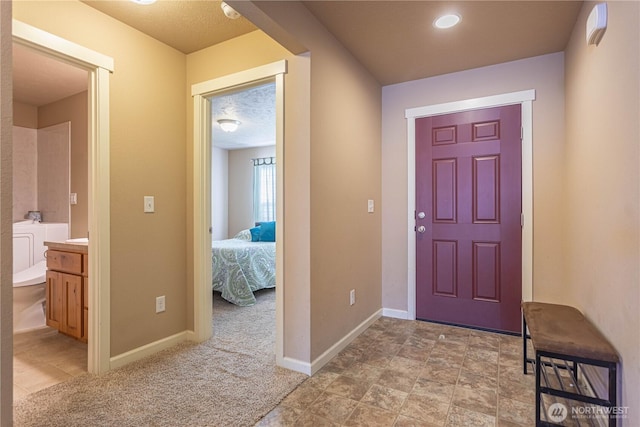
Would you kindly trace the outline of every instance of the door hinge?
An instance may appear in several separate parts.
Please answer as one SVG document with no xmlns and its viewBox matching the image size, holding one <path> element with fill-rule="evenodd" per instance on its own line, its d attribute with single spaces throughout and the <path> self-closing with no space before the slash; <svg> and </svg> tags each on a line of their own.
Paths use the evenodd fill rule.
<svg viewBox="0 0 640 427">
<path fill-rule="evenodd" d="M 524 227 L 524 213 L 521 213 L 521 217 L 520 219 L 521 223 L 521 227 Z"/>
<path fill-rule="evenodd" d="M 523 140 L 524 133 L 524 129 L 522 126 L 521 128 L 521 140 Z"/>
</svg>

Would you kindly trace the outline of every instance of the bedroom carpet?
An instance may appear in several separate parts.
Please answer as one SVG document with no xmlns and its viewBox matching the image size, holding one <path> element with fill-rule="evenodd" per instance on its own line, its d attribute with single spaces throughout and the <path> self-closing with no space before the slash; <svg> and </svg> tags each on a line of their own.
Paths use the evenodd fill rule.
<svg viewBox="0 0 640 427">
<path fill-rule="evenodd" d="M 86 374 L 28 396 L 14 403 L 14 426 L 220 426 L 252 426 L 308 376 L 275 366 L 275 290 L 257 291 L 258 304 L 250 307 L 236 307 L 215 296 L 213 321 L 215 337 L 202 344 L 184 343 L 100 376 Z"/>
</svg>

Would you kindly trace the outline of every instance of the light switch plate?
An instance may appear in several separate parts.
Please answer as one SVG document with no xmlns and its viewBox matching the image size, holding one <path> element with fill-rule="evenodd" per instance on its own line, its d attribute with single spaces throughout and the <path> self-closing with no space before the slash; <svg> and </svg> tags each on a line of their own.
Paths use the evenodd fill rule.
<svg viewBox="0 0 640 427">
<path fill-rule="evenodd" d="M 144 196 L 144 212 L 147 213 L 152 213 L 155 211 L 154 204 L 154 196 Z"/>
<path fill-rule="evenodd" d="M 373 213 L 374 211 L 374 200 L 370 199 L 369 198 L 367 208 L 368 213 Z"/>
<path fill-rule="evenodd" d="M 70 204 L 73 205 L 77 205 L 77 193 L 70 193 Z"/>
</svg>

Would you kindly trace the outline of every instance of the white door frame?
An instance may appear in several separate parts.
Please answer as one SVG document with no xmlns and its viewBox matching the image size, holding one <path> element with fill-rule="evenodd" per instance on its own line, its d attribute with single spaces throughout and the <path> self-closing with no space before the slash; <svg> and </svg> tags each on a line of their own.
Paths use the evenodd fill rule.
<svg viewBox="0 0 640 427">
<path fill-rule="evenodd" d="M 89 101 L 88 110 L 89 195 L 88 225 L 89 229 L 89 278 L 90 288 L 88 306 L 89 312 L 88 373 L 100 374 L 110 370 L 110 174 L 109 153 L 110 145 L 109 122 L 109 73 L 114 71 L 114 62 L 112 58 L 14 19 L 12 25 L 13 42 L 29 47 L 45 55 L 87 70 L 89 77 L 88 97 Z"/>
<path fill-rule="evenodd" d="M 412 320 L 416 320 L 416 238 L 414 229 L 415 223 L 415 120 L 419 118 L 486 108 L 517 104 L 521 104 L 522 142 L 522 211 L 524 220 L 522 230 L 522 301 L 532 301 L 533 265 L 533 163 L 532 130 L 533 121 L 532 112 L 532 103 L 535 98 L 535 90 L 528 90 L 453 102 L 406 109 L 404 114 L 407 121 L 408 174 L 408 226 L 407 230 L 408 252 L 408 310 L 407 317 Z"/>
<path fill-rule="evenodd" d="M 212 335 L 212 319 L 211 224 L 211 103 L 209 98 L 222 92 L 253 85 L 261 81 L 276 81 L 276 202 L 276 221 L 278 225 L 276 232 L 276 363 L 281 367 L 283 363 L 283 300 L 284 286 L 283 276 L 284 190 L 283 156 L 284 142 L 284 75 L 287 71 L 287 60 L 281 60 L 273 63 L 203 82 L 192 85 L 192 94 L 194 105 L 193 176 L 193 255 L 194 259 L 193 270 L 194 323 L 193 340 L 199 342 L 209 339 Z"/>
</svg>

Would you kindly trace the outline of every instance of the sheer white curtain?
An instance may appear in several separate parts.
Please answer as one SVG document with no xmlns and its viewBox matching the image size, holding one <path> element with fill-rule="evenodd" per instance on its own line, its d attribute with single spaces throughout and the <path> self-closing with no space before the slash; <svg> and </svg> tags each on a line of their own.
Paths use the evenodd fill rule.
<svg viewBox="0 0 640 427">
<path fill-rule="evenodd" d="M 276 171 L 275 158 L 272 157 L 268 158 L 253 159 L 254 165 L 254 184 L 253 188 L 254 202 L 254 222 L 260 222 L 275 221 L 276 209 Z"/>
</svg>

